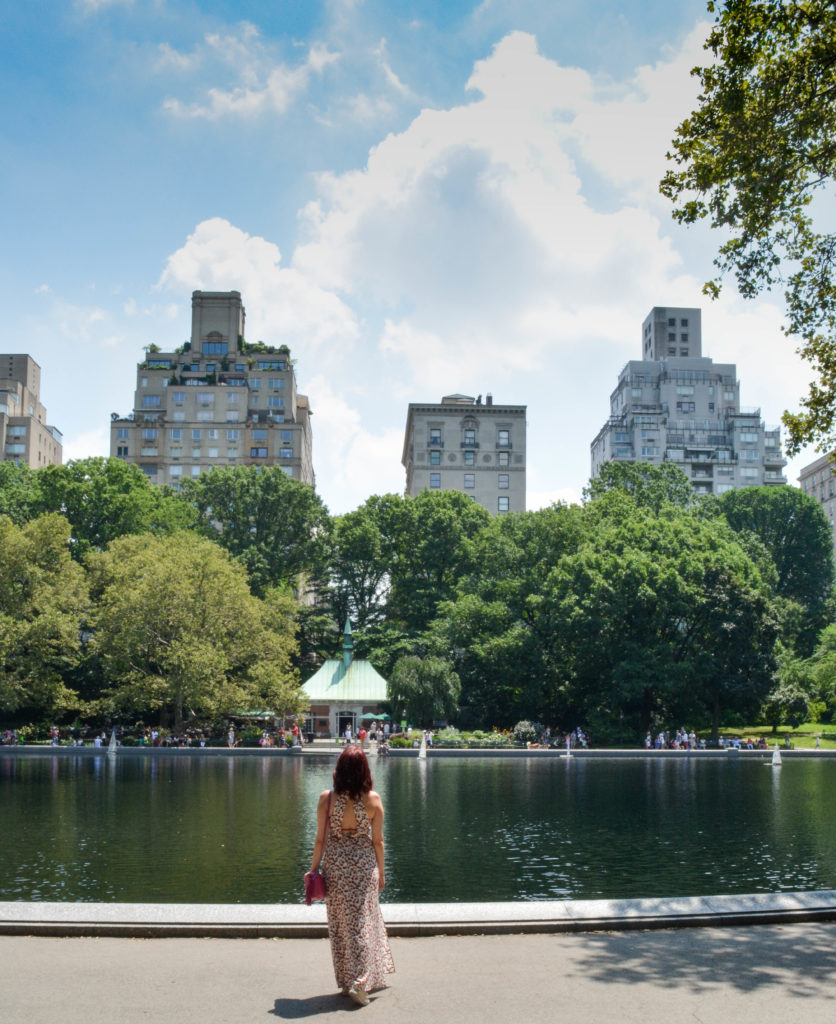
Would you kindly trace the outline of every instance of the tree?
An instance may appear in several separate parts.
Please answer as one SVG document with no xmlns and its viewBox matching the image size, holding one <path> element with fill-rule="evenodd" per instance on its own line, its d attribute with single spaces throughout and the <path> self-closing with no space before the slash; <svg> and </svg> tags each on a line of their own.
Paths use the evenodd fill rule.
<svg viewBox="0 0 836 1024">
<path fill-rule="evenodd" d="M 90 551 L 102 551 L 113 539 L 130 534 L 151 533 L 162 534 L 190 527 L 195 519 L 193 512 L 180 496 L 170 488 L 153 486 L 138 466 L 116 458 L 93 457 L 74 461 L 62 466 L 50 465 L 36 471 L 37 509 L 42 512 L 58 512 L 69 521 L 72 532 L 72 553 L 75 560 L 82 561 Z"/>
<path fill-rule="evenodd" d="M 827 602 L 833 586 L 834 568 L 831 528 L 819 503 L 795 487 L 771 487 L 745 488 L 725 493 L 717 499 L 721 511 L 736 533 L 753 533 L 766 549 L 777 571 L 776 591 L 783 598 L 800 604 L 804 612 L 800 642 L 803 654 L 809 655 L 826 620 Z"/>
<path fill-rule="evenodd" d="M 5 461 L 0 463 L 0 515 L 6 516 L 19 526 L 33 518 L 37 515 L 38 498 L 36 481 L 37 473 L 25 465 Z"/>
<path fill-rule="evenodd" d="M 87 603 L 87 589 L 82 568 L 72 560 L 69 549 L 70 525 L 58 515 L 46 515 L 18 527 L 5 517 L 0 517 L 0 703 L 0 710 L 14 712 L 24 708 L 37 715 L 60 713 L 76 705 L 77 695 L 64 684 L 64 674 L 77 663 L 80 652 L 80 625 Z"/>
<path fill-rule="evenodd" d="M 295 646 L 292 599 L 271 591 L 263 602 L 249 592 L 245 570 L 216 544 L 192 534 L 182 533 L 165 537 L 131 536 L 115 540 L 105 552 L 92 555 L 89 560 L 95 605 L 90 619 L 93 632 L 91 648 L 101 659 L 111 687 L 106 695 L 109 706 L 136 712 L 158 711 L 179 729 L 187 716 L 214 716 L 246 708 L 269 708 L 279 714 L 299 710 L 303 704 L 296 673 L 291 664 Z"/>
<path fill-rule="evenodd" d="M 779 284 L 784 288 L 787 310 L 786 334 L 801 337 L 800 355 L 812 365 L 817 376 L 797 413 L 785 413 L 783 419 L 789 433 L 787 451 L 794 455 L 808 442 L 828 452 L 836 443 L 836 233 L 814 226 L 826 204 L 814 205 L 816 195 L 831 199 L 836 163 L 836 10 L 829 0 L 728 0 L 721 4 L 710 1 L 707 8 L 717 15 L 705 46 L 714 60 L 693 70 L 702 85 L 698 108 L 678 127 L 669 158 L 674 164 L 661 182 L 661 192 L 674 202 L 673 217 L 686 225 L 706 218 L 728 238 L 719 247 L 715 262 L 720 274 L 703 288 L 712 298 L 718 296 L 723 275 L 734 274 L 740 293 L 748 299 Z"/>
<path fill-rule="evenodd" d="M 813 674 L 808 664 L 794 657 L 792 653 L 782 648 L 778 653 L 778 665 L 777 684 L 767 697 L 763 707 L 764 717 L 775 733 L 779 724 L 789 724 L 793 729 L 808 719 L 811 693 L 814 687 Z"/>
<path fill-rule="evenodd" d="M 608 461 L 602 466 L 598 476 L 592 479 L 584 492 L 586 500 L 593 500 L 613 489 L 623 490 L 631 494 L 637 505 L 651 509 L 657 513 L 666 502 L 686 509 L 697 503 L 697 496 L 686 474 L 677 466 L 668 463 L 657 465 L 639 462 L 626 463 Z"/>
<path fill-rule="evenodd" d="M 261 596 L 274 586 L 293 587 L 312 586 L 324 569 L 330 523 L 326 507 L 312 487 L 289 478 L 280 467 L 239 466 L 216 468 L 196 478 L 183 481 L 182 488 L 185 497 L 195 505 L 202 517 L 202 531 L 226 549 L 246 568 L 253 592 Z"/>
<path fill-rule="evenodd" d="M 461 688 L 459 679 L 449 663 L 439 658 L 422 658 L 415 656 L 406 656 L 398 659 L 386 688 L 388 700 L 397 717 L 403 709 L 408 720 L 424 727 L 431 727 L 435 721 L 445 721 L 454 716 L 457 710 Z"/>
</svg>

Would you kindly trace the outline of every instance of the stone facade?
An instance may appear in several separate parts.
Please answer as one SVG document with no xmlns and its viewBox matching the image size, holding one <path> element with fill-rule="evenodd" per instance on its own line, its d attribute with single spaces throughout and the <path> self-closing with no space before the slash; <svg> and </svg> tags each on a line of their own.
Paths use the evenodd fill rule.
<svg viewBox="0 0 836 1024">
<path fill-rule="evenodd" d="M 736 365 L 720 364 L 702 356 L 700 309 L 655 307 L 647 317 L 642 328 L 642 360 L 629 362 L 619 376 L 618 384 L 610 398 L 610 417 L 591 444 L 591 473 L 596 478 L 605 461 L 672 463 L 681 467 L 698 493 L 720 493 L 741 487 L 786 484 L 779 426 L 767 427 L 761 419 L 759 408 L 740 408 Z"/>
<path fill-rule="evenodd" d="M 482 399 L 456 394 L 443 397 L 438 404 L 409 404 L 402 459 L 406 472 L 406 494 L 413 496 L 426 489 L 457 490 L 470 496 L 493 514 L 524 511 L 526 500 L 526 406 L 495 404 L 490 393 L 483 404 Z"/>
<path fill-rule="evenodd" d="M 192 296 L 192 328 L 190 341 L 174 351 L 161 351 L 157 345 L 149 346 L 146 359 L 138 365 L 132 414 L 126 417 L 112 416 L 110 455 L 138 464 L 153 483 L 177 485 L 184 476 L 197 476 L 215 466 L 244 465 L 278 465 L 294 479 L 314 486 L 309 398 L 297 392 L 294 368 L 287 346 L 249 345 L 244 338 L 245 312 L 239 292 L 194 292 Z"/>
<path fill-rule="evenodd" d="M 822 508 L 830 523 L 834 547 L 834 558 L 836 558 L 836 465 L 825 455 L 800 470 L 799 483 L 801 490 L 821 503 Z"/>
<path fill-rule="evenodd" d="M 40 366 L 27 354 L 0 354 L 0 447 L 4 461 L 11 461 L 36 469 L 49 464 L 60 465 L 62 461 L 62 434 L 56 427 L 47 424 L 47 412 L 40 400 Z"/>
</svg>

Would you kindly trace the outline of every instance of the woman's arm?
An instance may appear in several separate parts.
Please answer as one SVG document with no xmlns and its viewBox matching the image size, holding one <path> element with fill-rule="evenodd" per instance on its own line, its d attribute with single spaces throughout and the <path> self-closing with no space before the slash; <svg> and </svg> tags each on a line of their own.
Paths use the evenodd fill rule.
<svg viewBox="0 0 836 1024">
<path fill-rule="evenodd" d="M 312 855 L 311 868 L 312 872 L 318 870 L 323 852 L 323 833 L 325 829 L 325 823 L 329 793 L 331 791 L 323 791 L 319 798 L 317 810 L 317 835 Z"/>
<path fill-rule="evenodd" d="M 374 790 L 368 794 L 369 804 L 373 812 L 370 816 L 372 829 L 372 842 L 375 854 L 379 877 L 378 887 L 381 892 L 384 888 L 385 882 L 383 824 L 384 810 L 380 796 Z"/>
</svg>

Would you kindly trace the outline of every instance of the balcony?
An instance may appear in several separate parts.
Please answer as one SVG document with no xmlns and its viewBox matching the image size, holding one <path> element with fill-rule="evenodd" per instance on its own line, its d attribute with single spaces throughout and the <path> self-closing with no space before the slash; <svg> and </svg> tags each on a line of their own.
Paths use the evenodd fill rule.
<svg viewBox="0 0 836 1024">
<path fill-rule="evenodd" d="M 439 438 L 435 438 L 431 437 L 427 442 L 427 448 L 444 449 L 444 443 L 443 439 Z"/>
<path fill-rule="evenodd" d="M 478 441 L 462 441 L 460 444 L 460 449 L 470 449 L 472 450 L 479 449 L 480 445 Z"/>
<path fill-rule="evenodd" d="M 497 450 L 511 450 L 513 446 L 510 441 L 506 442 L 501 442 L 497 441 L 495 446 Z"/>
</svg>

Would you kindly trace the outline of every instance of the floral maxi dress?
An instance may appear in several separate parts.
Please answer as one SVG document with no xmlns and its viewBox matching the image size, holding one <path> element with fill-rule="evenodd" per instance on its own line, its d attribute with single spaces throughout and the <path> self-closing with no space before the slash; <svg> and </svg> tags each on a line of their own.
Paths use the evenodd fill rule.
<svg viewBox="0 0 836 1024">
<path fill-rule="evenodd" d="M 355 987 L 368 991 L 385 986 L 385 975 L 395 970 L 378 898 L 378 872 L 372 840 L 371 823 L 361 799 L 354 802 L 357 827 L 345 832 L 341 825 L 349 794 L 340 794 L 332 801 L 328 839 L 323 860 L 323 869 L 327 884 L 326 906 L 333 963 L 337 984 L 344 989 Z"/>
</svg>

